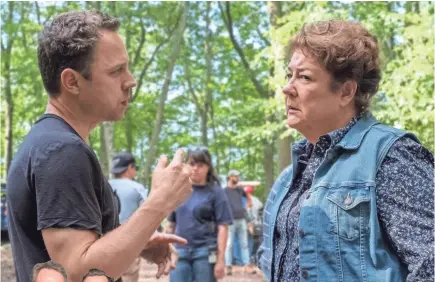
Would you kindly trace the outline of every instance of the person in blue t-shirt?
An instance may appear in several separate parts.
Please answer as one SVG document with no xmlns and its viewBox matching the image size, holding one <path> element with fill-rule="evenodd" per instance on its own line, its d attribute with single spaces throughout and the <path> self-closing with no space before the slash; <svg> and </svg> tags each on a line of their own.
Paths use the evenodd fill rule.
<svg viewBox="0 0 435 282">
<path fill-rule="evenodd" d="M 203 148 L 198 148 L 193 150 L 189 151 L 187 160 L 192 172 L 191 178 L 193 191 L 190 197 L 169 216 L 166 225 L 166 232 L 170 233 L 174 233 L 184 238 L 188 241 L 187 245 L 176 245 L 179 255 L 179 260 L 177 266 L 170 274 L 170 282 L 191 282 L 195 281 L 208 282 L 213 282 L 224 277 L 225 273 L 225 251 L 227 242 L 228 230 L 228 225 L 232 224 L 232 215 L 228 200 L 221 186 L 212 164 L 211 156 L 207 149 Z"/>
</svg>

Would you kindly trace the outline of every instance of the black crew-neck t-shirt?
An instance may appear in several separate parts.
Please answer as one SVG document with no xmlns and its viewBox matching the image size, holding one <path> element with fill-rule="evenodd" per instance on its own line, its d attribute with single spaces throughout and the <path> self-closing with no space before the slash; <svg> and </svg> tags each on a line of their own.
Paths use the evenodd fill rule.
<svg viewBox="0 0 435 282">
<path fill-rule="evenodd" d="M 119 201 L 103 174 L 97 158 L 93 151 L 69 124 L 59 117 L 51 114 L 44 114 L 33 126 L 23 141 L 15 155 L 9 170 L 7 180 L 7 197 L 9 226 L 8 227 L 18 282 L 31 282 L 32 270 L 35 264 L 51 260 L 43 240 L 41 230 L 48 228 L 71 228 L 94 231 L 101 236 L 119 226 Z"/>
<path fill-rule="evenodd" d="M 246 210 L 244 206 L 243 205 L 243 197 L 247 197 L 246 192 L 240 187 L 234 188 L 226 187 L 224 190 L 226 194 L 232 211 L 233 217 L 235 219 L 242 219 L 246 218 Z"/>
</svg>

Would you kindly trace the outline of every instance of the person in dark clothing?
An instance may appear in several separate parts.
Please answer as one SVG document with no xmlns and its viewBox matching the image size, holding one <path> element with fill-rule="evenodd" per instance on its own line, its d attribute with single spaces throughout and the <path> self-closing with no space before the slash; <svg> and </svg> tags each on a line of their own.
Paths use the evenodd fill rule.
<svg viewBox="0 0 435 282">
<path fill-rule="evenodd" d="M 184 246 L 176 246 L 179 253 L 179 262 L 175 270 L 170 273 L 170 282 L 191 282 L 195 281 L 208 282 L 213 282 L 223 278 L 225 271 L 225 250 L 227 241 L 228 225 L 232 223 L 232 217 L 228 201 L 216 175 L 213 168 L 211 156 L 207 149 L 203 148 L 199 148 L 188 152 L 188 163 L 191 167 L 192 171 L 191 179 L 193 184 L 193 193 L 189 198 L 168 217 L 167 228 L 167 232 L 176 234 L 187 239 L 188 243 Z"/>
<path fill-rule="evenodd" d="M 161 157 L 153 174 L 152 191 L 150 195 L 125 224 L 119 227 L 119 201 L 104 176 L 96 155 L 86 142 L 91 130 L 104 121 L 117 121 L 124 117 L 135 82 L 128 68 L 128 55 L 123 41 L 117 31 L 121 23 L 109 15 L 96 11 L 74 11 L 57 16 L 45 26 L 39 37 L 38 54 L 39 68 L 48 97 L 46 113 L 36 122 L 22 142 L 11 164 L 7 178 L 7 198 L 9 222 L 9 231 L 18 282 L 30 282 L 34 264 L 54 260 L 64 266 L 70 281 L 80 281 L 90 268 L 97 267 L 112 277 L 119 278 L 139 254 L 159 265 L 157 276 L 168 273 L 177 257 L 176 250 L 172 247 L 171 242 L 186 243 L 183 238 L 156 233 L 157 228 L 163 219 L 191 193 L 190 169 L 183 164 L 184 154 L 182 150 L 177 151 L 173 161 L 167 166 L 167 157 Z"/>
<path fill-rule="evenodd" d="M 238 186 L 240 178 L 240 173 L 235 170 L 230 170 L 227 177 L 228 182 L 227 186 L 224 190 L 228 198 L 234 219 L 232 224 L 229 228 L 229 233 L 226 251 L 226 260 L 227 274 L 232 276 L 233 244 L 236 235 L 239 240 L 242 262 L 243 263 L 245 272 L 252 272 L 250 265 L 249 267 L 250 259 L 248 241 L 247 208 L 252 208 L 252 200 L 249 194 L 244 191 L 243 187 Z M 243 198 L 246 198 L 246 209 L 243 203 Z"/>
</svg>

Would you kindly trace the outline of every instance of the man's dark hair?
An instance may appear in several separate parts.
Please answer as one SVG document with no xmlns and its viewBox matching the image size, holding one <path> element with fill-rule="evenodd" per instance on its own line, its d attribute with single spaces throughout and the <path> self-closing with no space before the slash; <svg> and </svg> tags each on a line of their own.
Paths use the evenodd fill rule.
<svg viewBox="0 0 435 282">
<path fill-rule="evenodd" d="M 84 78 L 91 79 L 90 66 L 93 61 L 94 50 L 97 42 L 101 35 L 99 30 L 104 29 L 115 31 L 119 29 L 120 23 L 117 19 L 101 12 L 92 10 L 94 11 L 76 11 L 64 13 L 56 17 L 50 22 L 46 24 L 39 36 L 38 51 L 38 63 L 44 86 L 49 95 L 53 97 L 57 96 L 60 92 L 60 76 L 63 70 L 70 68 L 82 74 Z"/>
<path fill-rule="evenodd" d="M 108 280 L 106 281 L 110 282 L 114 282 L 114 279 L 108 276 L 102 271 L 98 269 L 92 268 L 94 269 L 90 269 L 87 274 L 83 277 L 82 282 L 85 282 L 85 280 L 87 277 L 98 276 L 105 276 Z"/>
<path fill-rule="evenodd" d="M 39 273 L 42 269 L 52 269 L 58 272 L 63 275 L 64 281 L 65 282 L 67 282 L 67 275 L 65 270 L 62 265 L 59 264 L 51 260 L 49 261 L 44 263 L 40 263 L 36 264 L 33 268 L 32 275 L 32 281 L 35 282 L 37 277 Z"/>
</svg>

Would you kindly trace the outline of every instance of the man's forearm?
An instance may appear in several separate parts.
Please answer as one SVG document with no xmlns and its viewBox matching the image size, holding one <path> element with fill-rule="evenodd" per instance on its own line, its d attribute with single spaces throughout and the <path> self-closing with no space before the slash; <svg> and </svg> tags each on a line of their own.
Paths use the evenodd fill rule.
<svg viewBox="0 0 435 282">
<path fill-rule="evenodd" d="M 115 278 L 120 277 L 123 273 L 139 255 L 152 235 L 169 212 L 162 211 L 152 198 L 148 198 L 130 218 L 122 225 L 96 241 L 89 247 L 83 257 L 83 267 L 90 268 L 97 268 L 102 270 L 110 276 Z"/>
<path fill-rule="evenodd" d="M 223 263 L 225 262 L 225 252 L 227 243 L 228 233 L 228 226 L 226 225 L 219 225 L 218 228 L 218 235 L 217 242 L 218 246 L 217 261 L 219 261 Z"/>
</svg>

